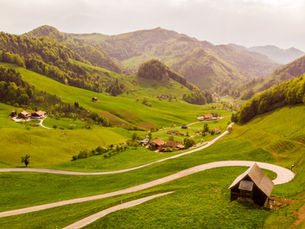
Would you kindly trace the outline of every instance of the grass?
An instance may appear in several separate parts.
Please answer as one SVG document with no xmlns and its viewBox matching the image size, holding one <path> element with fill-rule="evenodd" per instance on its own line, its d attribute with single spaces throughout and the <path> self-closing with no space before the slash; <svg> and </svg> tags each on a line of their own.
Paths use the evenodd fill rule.
<svg viewBox="0 0 305 229">
<path fill-rule="evenodd" d="M 188 227 L 199 227 L 214 228 L 220 222 L 226 228 L 252 228 L 274 226 L 272 227 L 287 228 L 296 219 L 295 212 L 305 198 L 305 181 L 303 175 L 305 171 L 305 163 L 303 137 L 305 121 L 303 117 L 305 106 L 297 106 L 292 108 L 287 107 L 258 117 L 246 125 L 241 126 L 233 125 L 233 132 L 207 149 L 175 159 L 156 164 L 137 170 L 126 173 L 101 176 L 65 176 L 52 174 L 12 173 L 0 174 L 0 207 L 1 211 L 72 198 L 97 194 L 121 189 L 157 179 L 193 166 L 213 161 L 226 160 L 249 160 L 262 161 L 281 165 L 289 169 L 291 164 L 295 164 L 296 177 L 292 182 L 274 187 L 272 195 L 287 198 L 296 202 L 281 210 L 266 211 L 247 204 L 236 202 L 230 203 L 227 188 L 237 175 L 241 173 L 246 168 L 223 168 L 215 169 L 196 174 L 140 192 L 156 192 L 176 190 L 174 194 L 151 201 L 139 206 L 114 213 L 91 225 L 90 228 L 98 227 L 137 228 L 149 225 L 153 228 Z M 115 197 L 112 202 L 108 202 L 110 199 L 96 201 L 54 209 L 22 216 L 17 216 L 0 219 L 0 225 L 16 225 L 16 228 L 28 225 L 35 225 L 39 227 L 61 225 L 66 225 L 84 217 L 128 198 L 135 198 L 135 193 L 119 197 Z M 292 115 L 287 126 L 287 114 Z M 36 198 L 32 198 L 34 192 Z M 288 131 L 283 131 L 284 127 Z"/>
<path fill-rule="evenodd" d="M 174 124 L 180 125 L 184 123 L 188 123 L 196 121 L 197 115 L 211 112 L 208 105 L 204 106 L 192 105 L 180 100 L 171 102 L 163 100 L 161 101 L 155 98 L 149 98 L 148 100 L 152 105 L 152 107 L 145 106 L 142 102 L 143 98 L 147 96 L 146 91 L 155 91 L 152 89 L 143 89 L 141 93 L 136 95 L 135 98 L 130 98 L 119 96 L 118 97 L 108 96 L 102 93 L 98 93 L 62 84 L 56 81 L 44 76 L 28 70 L 9 64 L 0 63 L 0 66 L 7 66 L 15 68 L 19 72 L 21 73 L 23 79 L 40 90 L 46 91 L 51 94 L 54 94 L 61 97 L 64 102 L 72 103 L 77 102 L 86 109 L 98 112 L 103 112 L 104 115 L 109 118 L 112 123 L 118 123 L 121 125 L 131 126 L 132 125 L 143 126 L 148 129 L 157 126 L 170 126 Z M 91 97 L 99 97 L 99 102 L 91 102 Z M 227 114 L 230 112 L 222 111 L 218 111 Z M 161 90 L 159 94 L 163 94 Z"/>
<path fill-rule="evenodd" d="M 0 145 L 1 149 L 0 158 L 0 162 L 14 166 L 21 166 L 20 158 L 26 154 L 31 154 L 30 166 L 39 166 L 65 162 L 71 160 L 72 156 L 78 153 L 80 150 L 93 149 L 99 146 L 106 146 L 110 144 L 116 144 L 126 141 L 127 137 L 123 130 L 117 130 L 120 128 L 107 128 L 96 126 L 92 126 L 92 129 L 86 129 L 82 128 L 71 130 L 68 127 L 66 130 L 56 129 L 50 130 L 39 127 L 32 127 L 31 124 L 39 122 L 35 119 L 33 122 L 17 123 L 11 120 L 8 116 L 12 110 L 16 109 L 15 107 L 0 103 Z M 74 121 L 58 120 L 63 126 L 67 126 L 72 123 L 76 123 L 80 126 L 81 125 L 80 121 Z M 51 119 L 50 123 L 58 121 Z M 4 164 L 0 164 L 1 168 Z"/>
<path fill-rule="evenodd" d="M 265 216 L 268 215 L 268 211 L 259 209 L 251 204 L 229 201 L 229 192 L 227 188 L 232 180 L 246 168 L 234 167 L 213 169 L 186 177 L 151 189 L 125 195 L 79 204 L 75 204 L 23 215 L 9 217 L 0 219 L 0 228 L 5 228 L 9 226 L 15 228 L 57 228 L 61 228 L 85 217 L 107 208 L 128 201 L 157 193 L 169 191 L 176 191 L 172 194 L 158 198 L 138 206 L 113 213 L 91 224 L 86 228 L 146 228 L 148 224 L 150 228 L 211 228 L 219 223 L 220 216 L 223 228 L 254 228 L 261 225 Z M 229 174 L 223 177 L 223 173 Z"/>
</svg>

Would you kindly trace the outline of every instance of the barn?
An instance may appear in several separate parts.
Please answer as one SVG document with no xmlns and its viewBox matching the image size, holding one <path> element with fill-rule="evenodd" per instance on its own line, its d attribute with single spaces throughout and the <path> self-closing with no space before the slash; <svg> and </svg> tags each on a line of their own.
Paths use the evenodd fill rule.
<svg viewBox="0 0 305 229">
<path fill-rule="evenodd" d="M 231 191 L 231 201 L 235 200 L 239 198 L 251 199 L 255 203 L 261 206 L 264 206 L 266 202 L 269 198 L 273 188 L 274 184 L 269 177 L 265 175 L 258 165 L 255 162 L 249 169 L 236 178 L 229 188 Z"/>
</svg>

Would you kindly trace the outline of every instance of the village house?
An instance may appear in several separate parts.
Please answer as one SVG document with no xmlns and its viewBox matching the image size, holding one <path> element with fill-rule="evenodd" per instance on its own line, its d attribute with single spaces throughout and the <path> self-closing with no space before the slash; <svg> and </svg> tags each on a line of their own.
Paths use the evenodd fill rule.
<svg viewBox="0 0 305 229">
<path fill-rule="evenodd" d="M 160 147 L 159 151 L 162 152 L 172 151 L 184 149 L 184 145 L 182 143 L 175 141 L 170 140 L 168 141 L 164 144 L 164 145 Z"/>
<path fill-rule="evenodd" d="M 29 113 L 23 110 L 22 112 L 18 114 L 18 118 L 21 119 L 28 119 L 30 117 Z"/>
<path fill-rule="evenodd" d="M 142 146 L 147 146 L 149 143 L 149 139 L 147 138 L 144 139 L 139 142 L 139 144 Z"/>
<path fill-rule="evenodd" d="M 229 188 L 231 191 L 231 201 L 238 199 L 246 199 L 251 200 L 255 203 L 263 207 L 267 201 L 268 201 L 273 188 L 274 184 L 268 176 L 267 177 L 255 162 L 249 169 L 236 178 Z"/>
<path fill-rule="evenodd" d="M 46 112 L 42 111 L 37 111 L 32 113 L 31 114 L 31 118 L 34 119 L 39 119 L 47 117 L 46 116 Z"/>
<path fill-rule="evenodd" d="M 151 142 L 150 147 L 150 149 L 154 150 L 158 149 L 164 145 L 165 143 L 162 139 L 158 138 L 156 139 L 155 139 Z"/>
<path fill-rule="evenodd" d="M 199 121 L 206 121 L 213 120 L 217 120 L 217 117 L 214 116 L 217 116 L 212 113 L 208 113 L 210 114 L 201 115 L 203 116 L 197 117 L 198 122 Z"/>
</svg>

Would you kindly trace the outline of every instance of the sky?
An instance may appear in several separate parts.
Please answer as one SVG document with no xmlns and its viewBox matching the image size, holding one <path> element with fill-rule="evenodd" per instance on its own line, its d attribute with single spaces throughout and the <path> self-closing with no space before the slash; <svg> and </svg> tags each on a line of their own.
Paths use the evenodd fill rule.
<svg viewBox="0 0 305 229">
<path fill-rule="evenodd" d="M 296 47 L 305 51 L 305 0 L 0 0 L 0 31 L 17 34 L 27 32 L 41 25 L 51 25 L 63 32 L 84 33 L 90 33 L 95 32 L 105 34 L 116 34 L 159 27 L 179 32 L 201 40 L 206 40 L 215 44 L 235 43 L 249 47 L 259 45 L 274 45 L 284 48 Z"/>
</svg>

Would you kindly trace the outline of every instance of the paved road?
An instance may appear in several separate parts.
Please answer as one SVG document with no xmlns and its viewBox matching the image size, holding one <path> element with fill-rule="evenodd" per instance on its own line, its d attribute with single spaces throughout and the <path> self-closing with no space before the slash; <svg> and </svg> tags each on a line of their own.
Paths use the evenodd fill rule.
<svg viewBox="0 0 305 229">
<path fill-rule="evenodd" d="M 176 158 L 199 151 L 208 147 L 215 143 L 218 140 L 224 136 L 229 132 L 225 130 L 225 132 L 215 138 L 211 141 L 204 145 L 195 149 L 188 151 L 162 159 L 142 165 L 136 167 L 125 169 L 113 171 L 101 172 L 83 172 L 69 171 L 50 169 L 30 168 L 4 168 L 0 169 L 0 172 L 32 172 L 51 173 L 55 174 L 74 175 L 102 175 L 113 174 L 122 173 L 142 168 L 157 163 Z M 230 127 L 234 124 L 232 123 L 228 126 Z"/>
<path fill-rule="evenodd" d="M 273 181 L 275 185 L 286 183 L 290 181 L 294 178 L 295 174 L 289 170 L 280 166 L 275 165 L 261 162 L 245 161 L 218 161 L 204 164 L 189 168 L 168 176 L 149 182 L 139 185 L 116 191 L 97 195 L 80 198 L 73 199 L 62 201 L 46 204 L 30 207 L 14 210 L 4 212 L 0 212 L 0 218 L 3 217 L 22 214 L 32 212 L 43 210 L 66 205 L 101 199 L 114 196 L 140 191 L 146 189 L 162 184 L 193 174 L 209 169 L 221 167 L 234 166 L 251 166 L 255 163 L 257 163 L 259 167 L 275 172 L 277 174 L 277 178 Z"/>
<path fill-rule="evenodd" d="M 171 192 L 165 192 L 167 193 L 162 193 L 146 197 L 135 200 L 118 205 L 101 211 L 97 213 L 87 217 L 72 224 L 64 228 L 65 229 L 76 229 L 84 227 L 97 220 L 113 212 L 123 209 L 132 207 L 143 203 L 158 197 L 170 194 Z"/>
</svg>

